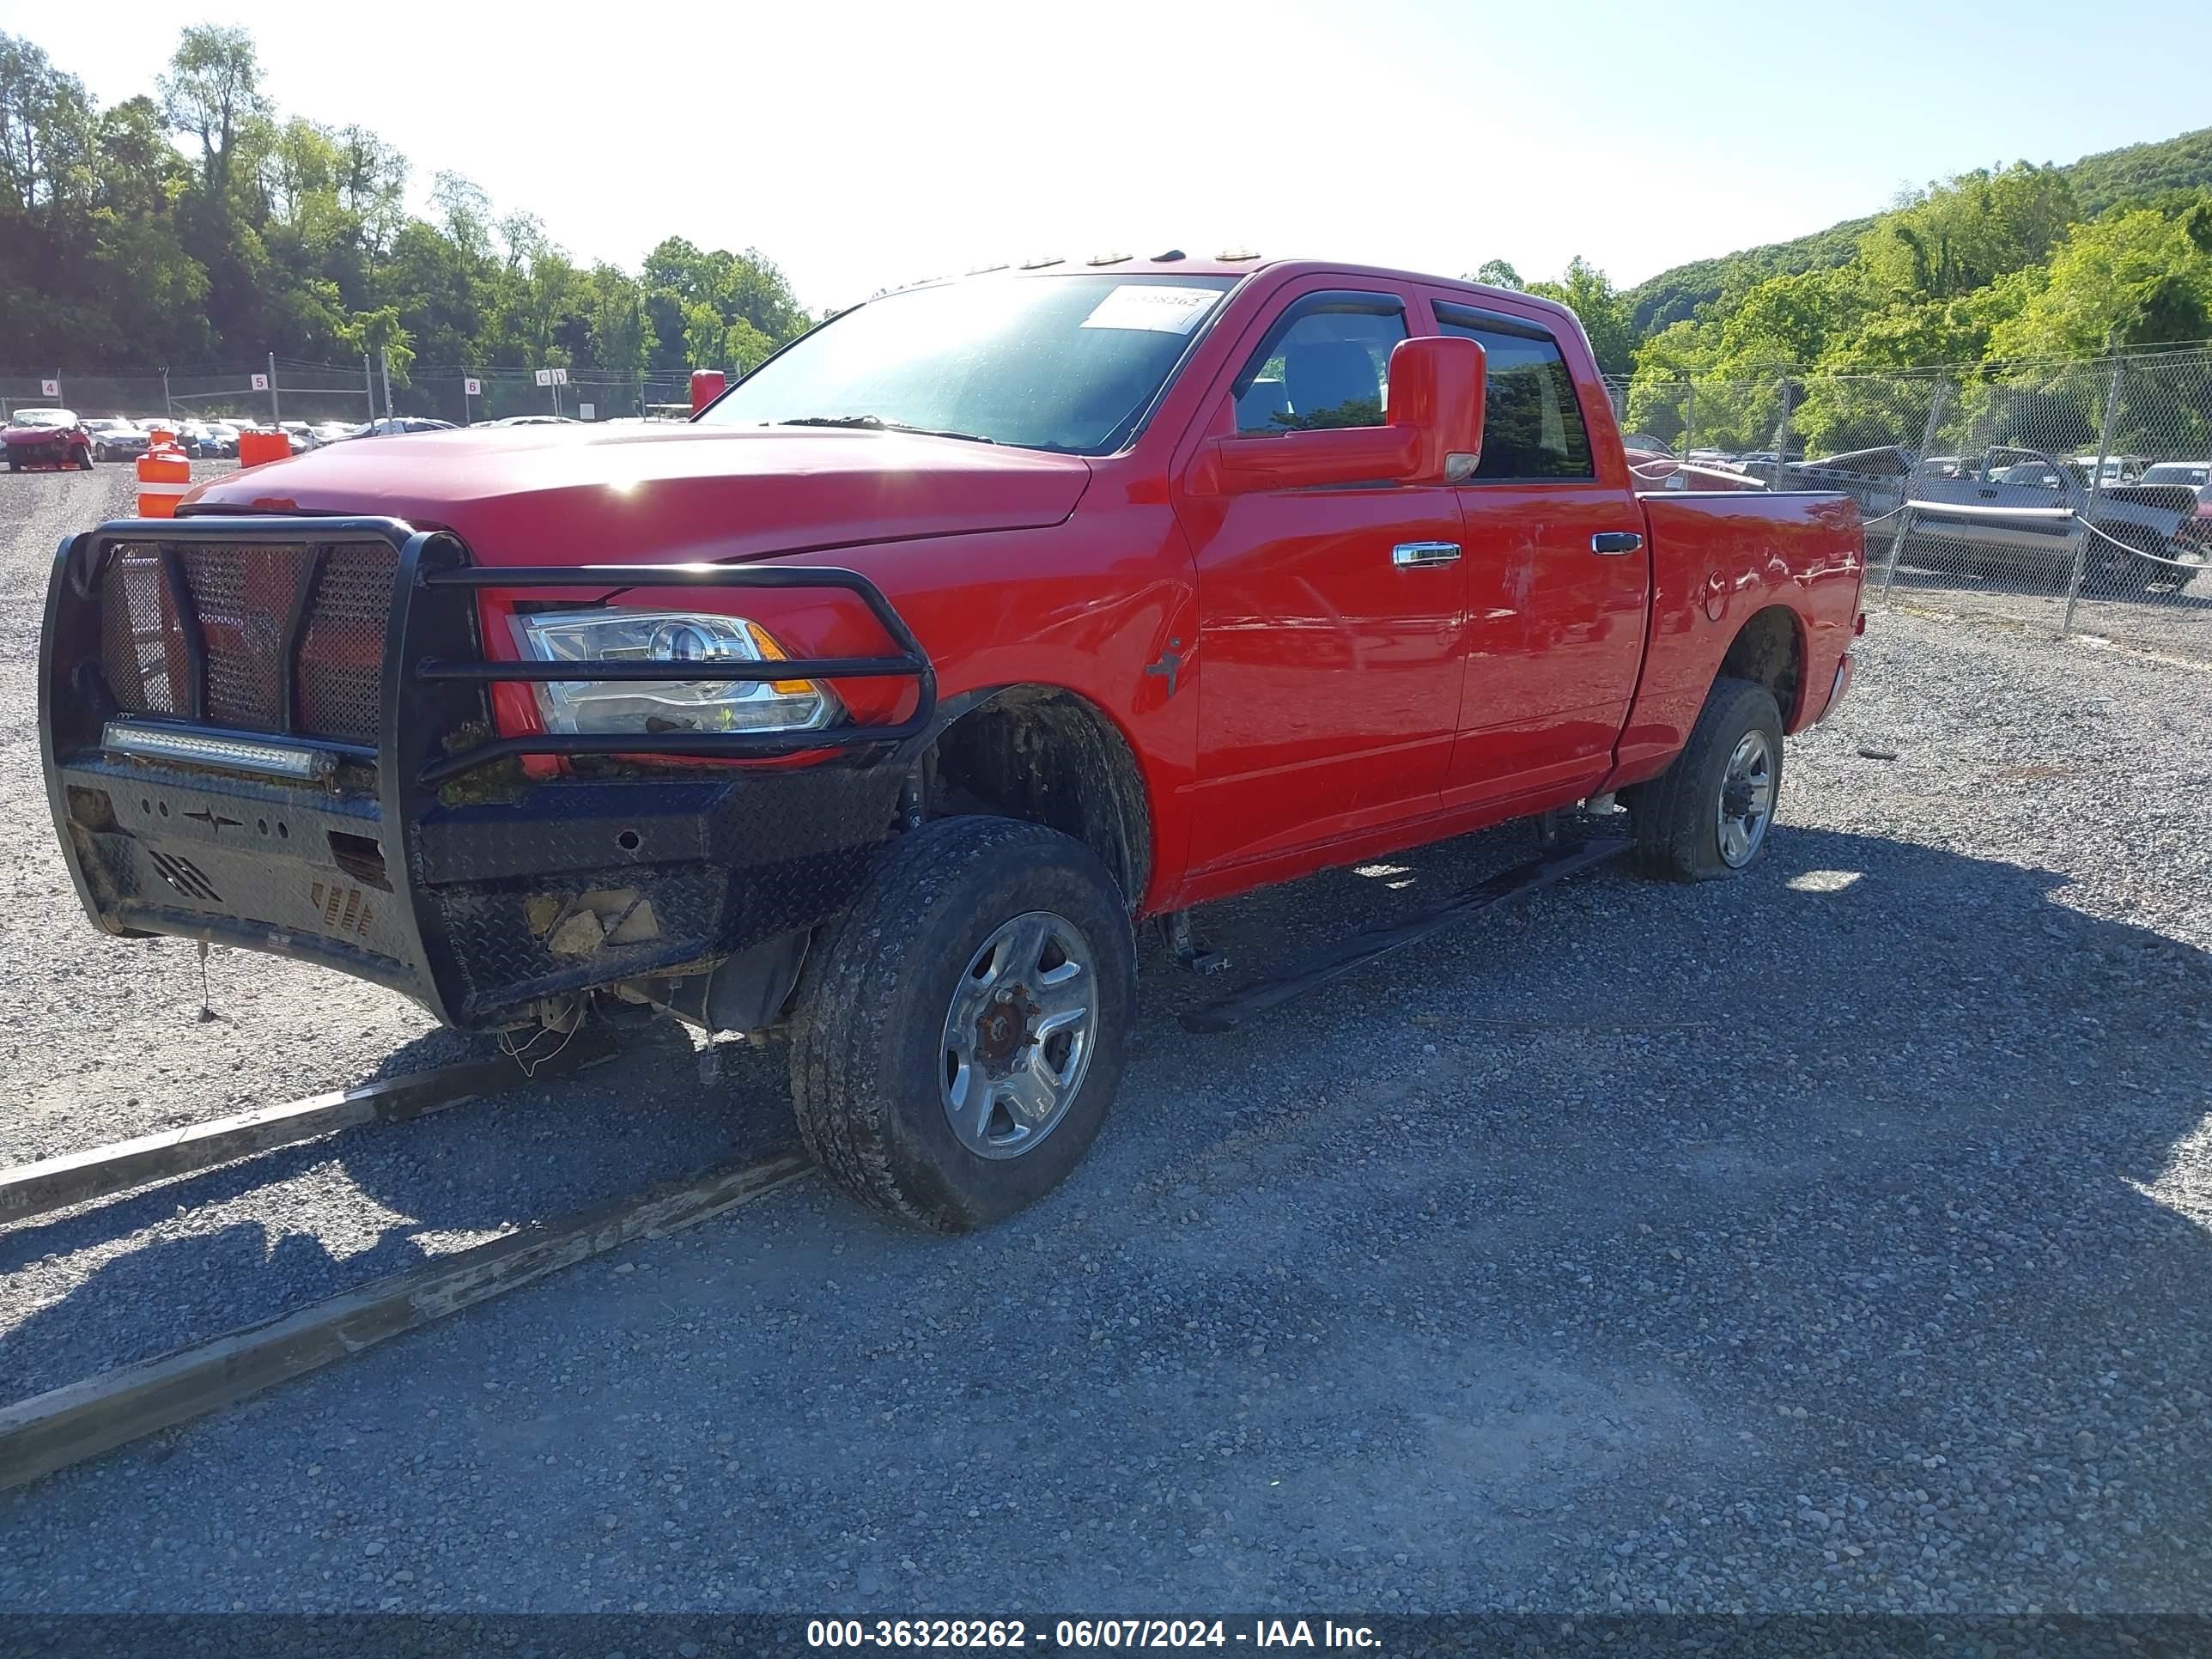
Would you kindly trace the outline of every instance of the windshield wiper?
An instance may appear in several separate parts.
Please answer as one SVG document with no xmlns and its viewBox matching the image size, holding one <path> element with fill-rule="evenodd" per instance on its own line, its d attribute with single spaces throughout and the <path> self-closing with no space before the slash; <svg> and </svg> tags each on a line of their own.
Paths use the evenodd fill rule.
<svg viewBox="0 0 2212 1659">
<path fill-rule="evenodd" d="M 995 445 L 996 440 L 984 435 L 951 430 L 927 428 L 904 422 L 887 421 L 875 415 L 854 415 L 850 416 L 795 417 L 771 423 L 781 426 L 802 426 L 896 431 Z"/>
</svg>

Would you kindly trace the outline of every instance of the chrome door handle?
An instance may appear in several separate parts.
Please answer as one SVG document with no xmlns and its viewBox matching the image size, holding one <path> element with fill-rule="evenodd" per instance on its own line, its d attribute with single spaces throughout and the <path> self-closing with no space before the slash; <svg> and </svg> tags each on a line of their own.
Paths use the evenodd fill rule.
<svg viewBox="0 0 2212 1659">
<path fill-rule="evenodd" d="M 1392 563 L 1399 568 L 1414 568 L 1445 565 L 1457 562 L 1462 556 L 1462 547 L 1456 544 L 1437 541 L 1401 543 L 1392 548 Z"/>
<path fill-rule="evenodd" d="M 1641 533 L 1626 532 L 1606 532 L 1592 534 L 1591 550 L 1595 554 L 1609 556 L 1625 555 L 1640 550 L 1644 544 Z"/>
</svg>

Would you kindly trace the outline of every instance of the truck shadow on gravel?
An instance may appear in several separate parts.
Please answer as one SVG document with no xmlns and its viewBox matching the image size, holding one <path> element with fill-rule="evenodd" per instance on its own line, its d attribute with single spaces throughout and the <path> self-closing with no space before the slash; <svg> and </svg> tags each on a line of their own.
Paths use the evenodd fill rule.
<svg viewBox="0 0 2212 1659">
<path fill-rule="evenodd" d="M 2167 936 L 2069 908 L 2063 877 L 1905 842 L 1787 828 L 1749 880 L 1690 890 L 1607 874 L 1455 931 L 1226 1039 L 1164 1032 L 1157 1001 L 1093 1189 L 1131 1195 L 1115 1230 L 1153 1270 L 1187 1278 L 1209 1328 L 1293 1333 L 1322 1313 L 1314 1386 L 1355 1390 L 1397 1422 L 1396 1455 L 1377 1468 L 1373 1420 L 1347 1396 L 1371 1443 L 1315 1486 L 1401 1495 L 1407 1512 L 1481 1489 L 1499 1528 L 1541 1518 L 1584 1550 L 1594 1586 L 1635 1581 L 1656 1546 L 1669 1571 L 1711 1545 L 1829 1594 L 1882 1582 L 1915 1604 L 1940 1603 L 1955 1580 L 1999 1600 L 2060 1571 L 2092 1603 L 2205 1606 L 2201 1552 L 2212 1527 L 2206 1305 L 2212 1301 L 2212 955 Z M 1224 906 L 1210 932 L 1256 958 L 1286 935 L 1328 935 L 1379 882 L 1442 897 L 1526 852 L 1482 836 Z M 1914 1544 L 1877 1560 L 1846 1532 L 1885 1506 Z M 1465 1392 L 1466 1378 L 1500 1366 L 1539 1402 L 1504 1411 Z M 1547 1397 L 1581 1406 L 1535 1449 L 1522 1438 Z M 1390 1372 L 1363 1389 L 1346 1381 L 1372 1355 Z M 1164 1094 L 1179 1098 L 1166 1125 L 1136 1121 Z M 1620 1480 L 1642 1499 L 1607 1503 L 1593 1484 Z"/>
<path fill-rule="evenodd" d="M 884 1467 L 920 1493 L 973 1483 L 975 1456 L 1020 1474 L 1021 1545 L 933 1558 L 930 1599 L 983 1594 L 1018 1558 L 1030 1584 L 1074 1606 L 1139 1581 L 1161 1600 L 1254 1605 L 1327 1593 L 1365 1607 L 1402 1582 L 1411 1605 L 1483 1606 L 1544 1574 L 1546 1606 L 1649 1605 L 1692 1583 L 1726 1604 L 2208 1606 L 2202 1547 L 2212 1532 L 2211 1137 L 2205 1127 L 2212 956 L 2162 934 L 2070 908 L 2063 877 L 1911 842 L 1785 826 L 1747 879 L 1692 890 L 1603 873 L 1449 932 L 1226 1037 L 1183 1033 L 1175 1012 L 1215 992 L 1151 950 L 1123 1098 L 1091 1158 L 1060 1193 L 988 1235 L 921 1239 L 805 1190 L 777 1201 L 781 1221 L 664 1248 L 659 1294 L 716 1316 L 714 1343 L 671 1342 L 591 1368 L 558 1407 L 562 1448 L 588 1468 L 623 1413 L 667 1413 L 670 1452 L 719 1423 L 728 1376 L 807 1374 L 811 1389 L 748 1393 L 741 1512 L 757 1540 L 864 1534 Z M 518 1218 L 553 1194 L 563 1148 L 495 1103 L 320 1149 L 390 1220 L 341 1256 L 265 1218 L 125 1254 L 8 1334 L 8 1380 L 52 1383 L 294 1304 L 302 1257 L 330 1257 L 339 1287 L 415 1259 L 413 1233 Z M 1508 829 L 1261 893 L 1205 913 L 1205 931 L 1238 957 L 1229 983 L 1456 890 L 1528 854 L 1528 832 Z M 718 1137 L 787 1134 L 780 1052 L 750 1058 L 714 1097 L 659 1060 L 605 1086 L 629 1108 L 665 1091 L 669 1127 L 624 1142 L 611 1191 L 641 1183 L 702 1123 Z M 542 1310 L 471 1313 L 520 1340 L 503 1376 L 579 1352 L 573 1321 L 642 1316 L 582 1274 L 526 1294 Z M 286 1153 L 125 1201 L 142 1218 L 264 1182 Z M 117 1231 L 112 1207 L 7 1237 L 5 1269 Z M 471 1347 L 388 1357 L 428 1397 L 472 1392 Z M 1082 1433 L 1051 1431 L 982 1396 L 1007 1377 L 1029 1398 L 1082 1403 Z M 592 1516 L 630 1500 L 588 1481 L 542 1535 L 599 1538 Z M 837 1399 L 834 1457 L 817 1402 Z"/>
</svg>

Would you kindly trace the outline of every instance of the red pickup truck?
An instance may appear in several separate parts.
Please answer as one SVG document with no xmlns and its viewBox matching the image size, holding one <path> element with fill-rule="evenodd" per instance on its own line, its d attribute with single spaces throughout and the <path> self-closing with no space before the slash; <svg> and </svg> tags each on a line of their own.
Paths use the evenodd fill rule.
<svg viewBox="0 0 2212 1659">
<path fill-rule="evenodd" d="M 60 548 L 46 614 L 40 725 L 53 815 L 82 902 L 109 933 L 179 935 L 305 958 L 401 990 L 460 1028 L 570 1030 L 588 1013 L 669 1013 L 709 1029 L 787 1032 L 799 1126 L 830 1172 L 864 1200 L 951 1231 L 988 1223 L 1050 1189 L 1084 1154 L 1115 1092 L 1134 1003 L 1134 923 L 1319 869 L 1617 794 L 1647 870 L 1685 880 L 1731 875 L 1759 857 L 1775 812 L 1784 737 L 1823 718 L 1849 686 L 1863 574 L 1862 527 L 1846 496 L 1638 490 L 1586 342 L 1571 313 L 1530 295 L 1377 269 L 1168 258 L 1030 268 L 900 291 L 845 313 L 783 349 L 684 426 L 490 428 L 338 445 L 204 484 L 172 521 L 109 523 Z"/>
</svg>

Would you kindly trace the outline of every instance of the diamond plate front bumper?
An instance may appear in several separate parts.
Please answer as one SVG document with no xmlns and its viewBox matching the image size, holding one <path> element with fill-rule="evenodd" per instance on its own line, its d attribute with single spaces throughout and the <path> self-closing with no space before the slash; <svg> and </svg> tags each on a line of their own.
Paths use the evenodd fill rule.
<svg viewBox="0 0 2212 1659">
<path fill-rule="evenodd" d="M 387 519 L 208 518 L 113 523 L 63 544 L 50 582 L 40 662 L 39 729 L 52 811 L 76 890 L 96 927 L 120 937 L 189 937 L 310 961 L 405 993 L 450 1025 L 489 1030 L 532 1018 L 532 1005 L 624 980 L 686 972 L 823 920 L 842 903 L 895 824 L 907 762 L 930 731 L 936 689 L 925 653 L 872 584 L 847 569 L 738 565 L 507 569 L 472 566 L 456 539 Z M 307 784 L 120 753 L 101 746 L 106 723 L 124 714 L 102 678 L 99 609 L 103 562 L 119 544 L 199 538 L 306 548 L 375 538 L 399 550 L 383 656 L 380 734 L 374 749 L 279 733 L 235 736 L 325 750 L 327 778 Z M 477 589 L 626 587 L 652 586 L 838 587 L 861 599 L 897 647 L 885 657 L 701 665 L 701 678 L 912 676 L 921 690 L 914 714 L 895 726 L 852 726 L 808 734 L 683 732 L 621 738 L 494 735 L 486 689 L 499 679 L 545 678 L 556 665 L 484 661 L 477 638 Z M 520 754 L 607 757 L 622 775 L 530 780 L 512 762 Z M 763 759 L 804 750 L 829 757 L 799 767 L 654 768 L 654 757 Z M 209 730 L 188 719 L 132 718 L 183 733 Z M 556 672 L 599 678 L 593 664 L 562 665 Z"/>
</svg>

